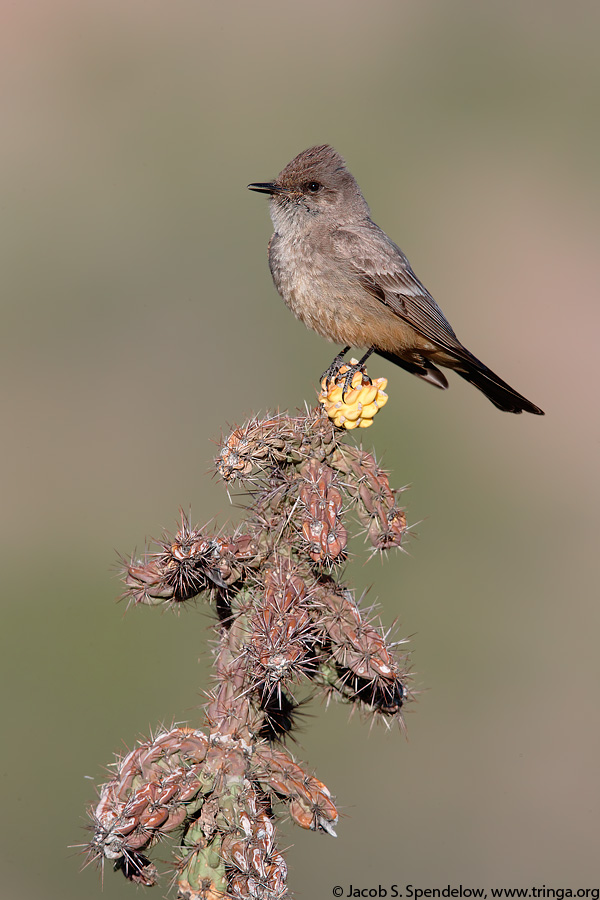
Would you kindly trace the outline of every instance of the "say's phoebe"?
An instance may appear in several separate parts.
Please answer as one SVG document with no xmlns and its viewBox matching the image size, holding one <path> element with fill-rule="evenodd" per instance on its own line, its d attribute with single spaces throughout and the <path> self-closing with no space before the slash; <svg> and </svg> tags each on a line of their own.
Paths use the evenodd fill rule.
<svg viewBox="0 0 600 900">
<path fill-rule="evenodd" d="M 352 346 L 368 348 L 359 366 L 374 352 L 441 389 L 449 384 L 437 365 L 451 369 L 483 392 L 498 409 L 514 413 L 527 412 L 543 416 L 543 411 L 517 392 L 476 358 L 459 341 L 434 299 L 415 275 L 406 256 L 370 218 L 370 210 L 355 179 L 347 169 L 343 158 L 329 145 L 321 145 L 302 152 L 285 167 L 273 182 L 249 184 L 249 189 L 270 194 L 270 212 L 275 230 L 268 247 L 269 264 L 274 283 L 286 304 L 301 321 L 327 339 L 345 345 L 325 374 L 325 378 L 338 371 L 343 357 Z"/>
</svg>

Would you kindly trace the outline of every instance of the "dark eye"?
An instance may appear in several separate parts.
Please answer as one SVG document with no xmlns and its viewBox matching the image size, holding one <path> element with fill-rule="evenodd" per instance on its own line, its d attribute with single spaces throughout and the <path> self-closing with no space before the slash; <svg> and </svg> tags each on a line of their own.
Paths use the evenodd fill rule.
<svg viewBox="0 0 600 900">
<path fill-rule="evenodd" d="M 314 193 L 318 192 L 321 186 L 319 182 L 313 181 L 312 181 L 308 183 L 307 188 L 309 192 Z"/>
</svg>

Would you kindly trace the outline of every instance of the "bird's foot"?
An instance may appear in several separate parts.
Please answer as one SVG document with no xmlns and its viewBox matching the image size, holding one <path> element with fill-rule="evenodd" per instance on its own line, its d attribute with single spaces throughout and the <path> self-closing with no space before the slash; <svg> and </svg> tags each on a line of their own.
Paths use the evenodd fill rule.
<svg viewBox="0 0 600 900">
<path fill-rule="evenodd" d="M 338 353 L 328 368 L 321 375 L 320 382 L 327 390 L 332 382 L 336 380 L 343 365 L 345 365 L 344 361 L 344 357 L 351 347 L 348 345 Z"/>
<path fill-rule="evenodd" d="M 351 360 L 350 363 L 343 363 L 338 370 L 338 375 L 343 376 L 344 378 L 341 400 L 345 402 L 347 393 L 354 388 L 362 387 L 368 385 L 372 385 L 372 381 L 366 372 L 366 365 L 361 361 Z M 356 379 L 356 374 L 360 374 L 360 379 Z"/>
</svg>

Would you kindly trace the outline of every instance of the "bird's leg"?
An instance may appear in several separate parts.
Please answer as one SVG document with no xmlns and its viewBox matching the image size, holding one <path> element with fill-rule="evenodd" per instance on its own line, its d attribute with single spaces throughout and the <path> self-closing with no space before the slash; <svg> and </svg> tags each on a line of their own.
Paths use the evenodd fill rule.
<svg viewBox="0 0 600 900">
<path fill-rule="evenodd" d="M 359 372 L 364 375 L 365 373 L 365 365 L 367 360 L 374 351 L 376 347 L 370 347 L 367 351 L 359 361 L 360 362 L 348 366 L 348 370 L 345 376 L 342 394 L 342 402 L 344 402 L 346 393 L 351 389 L 354 376 L 357 372 Z"/>
<path fill-rule="evenodd" d="M 357 367 L 364 368 L 366 363 L 368 359 L 376 349 L 375 347 L 370 347 L 360 360 Z"/>
<path fill-rule="evenodd" d="M 350 344 L 341 350 L 336 356 L 330 365 L 321 376 L 320 383 L 325 380 L 327 388 L 331 380 L 336 378 L 343 363 L 343 358 L 350 349 Z"/>
</svg>

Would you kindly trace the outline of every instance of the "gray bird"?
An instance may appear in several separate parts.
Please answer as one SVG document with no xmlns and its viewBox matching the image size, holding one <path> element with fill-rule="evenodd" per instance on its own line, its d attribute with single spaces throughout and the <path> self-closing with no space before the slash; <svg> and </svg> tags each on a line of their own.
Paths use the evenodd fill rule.
<svg viewBox="0 0 600 900">
<path fill-rule="evenodd" d="M 346 390 L 354 373 L 374 352 L 439 388 L 448 388 L 447 379 L 437 366 L 448 367 L 483 392 L 496 407 L 506 412 L 543 415 L 543 411 L 509 386 L 462 345 L 434 299 L 415 275 L 406 256 L 370 218 L 370 211 L 358 185 L 339 153 L 326 144 L 303 151 L 282 170 L 274 182 L 249 184 L 249 189 L 270 195 L 270 212 L 275 230 L 268 247 L 269 266 L 276 287 L 288 307 L 305 324 L 329 340 L 345 345 L 323 376 L 329 378 L 337 373 L 350 346 L 368 348 L 358 365 L 347 374 Z"/>
</svg>

